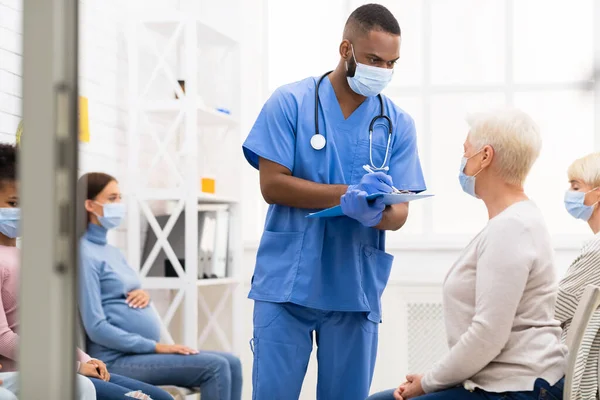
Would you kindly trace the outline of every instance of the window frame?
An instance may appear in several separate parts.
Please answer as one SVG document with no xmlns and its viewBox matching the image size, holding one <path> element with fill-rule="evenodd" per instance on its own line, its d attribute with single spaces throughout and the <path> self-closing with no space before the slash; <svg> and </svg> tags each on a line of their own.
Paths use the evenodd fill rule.
<svg viewBox="0 0 600 400">
<path fill-rule="evenodd" d="M 432 181 L 432 142 L 433 134 L 431 126 L 432 117 L 431 102 L 434 96 L 443 94 L 480 93 L 500 93 L 504 95 L 506 106 L 513 106 L 516 93 L 538 93 L 546 91 L 579 90 L 586 85 L 590 85 L 590 80 L 555 83 L 520 83 L 515 81 L 514 44 L 514 5 L 516 0 L 505 0 L 505 51 L 504 84 L 432 84 L 431 56 L 432 38 L 431 20 L 432 16 L 432 0 L 421 0 L 422 9 L 421 14 L 422 39 L 421 46 L 422 80 L 420 84 L 411 86 L 389 86 L 384 93 L 389 97 L 416 96 L 420 97 L 422 110 L 422 119 L 418 131 L 421 143 L 419 150 L 421 161 L 426 182 Z M 434 232 L 433 209 L 434 203 L 426 200 L 422 207 L 422 233 L 413 235 L 394 235 L 388 239 L 388 249 L 397 250 L 409 249 L 424 250 L 453 250 L 462 248 L 472 238 L 473 234 L 448 235 Z M 600 78 L 600 0 L 593 0 L 593 53 L 594 59 L 593 68 Z M 263 96 L 266 100 L 272 92 L 269 83 L 269 31 L 268 14 L 269 0 L 262 0 L 266 24 L 263 30 L 265 51 L 264 66 Z M 568 250 L 579 249 L 587 235 L 571 234 L 553 234 L 555 249 Z M 594 98 L 593 102 L 594 150 L 600 151 L 600 83 L 592 87 Z M 344 19 L 353 9 L 353 0 L 343 0 L 345 12 Z M 262 213 L 266 215 L 267 205 L 263 202 Z M 257 233 L 259 238 L 262 230 Z"/>
</svg>

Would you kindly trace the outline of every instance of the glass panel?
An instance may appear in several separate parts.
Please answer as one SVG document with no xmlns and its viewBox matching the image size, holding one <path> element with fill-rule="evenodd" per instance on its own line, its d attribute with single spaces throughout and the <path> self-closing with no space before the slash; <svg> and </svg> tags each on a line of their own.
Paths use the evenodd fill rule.
<svg viewBox="0 0 600 400">
<path fill-rule="evenodd" d="M 430 3 L 432 7 L 431 24 L 432 34 L 431 55 L 432 84 L 481 84 L 500 83 L 504 81 L 505 61 L 505 1 L 499 0 L 456 0 L 452 1 L 442 0 L 434 0 Z"/>
<path fill-rule="evenodd" d="M 339 61 L 339 49 L 345 20 L 343 0 L 330 0 L 326 1 L 308 0 L 302 2 L 287 0 L 268 0 L 268 89 L 273 90 L 282 85 L 303 79 L 312 76 L 319 76 L 326 72 L 335 68 Z"/>
<path fill-rule="evenodd" d="M 542 0 L 520 0 L 514 2 L 514 46 L 515 78 L 516 82 L 561 82 L 588 79 L 592 69 L 593 53 L 593 19 L 594 11 L 593 0 L 579 0 L 575 1 L 559 0 L 552 1 Z"/>
<path fill-rule="evenodd" d="M 409 86 L 419 85 L 422 80 L 422 39 L 423 35 L 422 12 L 422 0 L 380 0 L 375 2 L 383 5 L 389 9 L 394 15 L 400 24 L 402 40 L 401 49 L 400 53 L 401 57 L 395 69 L 395 74 L 390 86 Z M 365 0 L 350 0 L 351 8 L 350 13 L 361 5 L 374 2 Z"/>
<path fill-rule="evenodd" d="M 575 220 L 565 211 L 563 203 L 563 195 L 568 186 L 567 169 L 574 160 L 592 151 L 594 147 L 594 127 L 593 98 L 576 91 L 562 91 L 550 93 L 520 93 L 515 96 L 515 104 L 530 114 L 540 126 L 543 138 L 543 148 L 526 184 L 527 193 L 540 207 L 546 219 L 551 232 L 555 234 L 588 233 L 589 229 L 587 225 Z"/>
<path fill-rule="evenodd" d="M 431 105 L 432 141 L 435 145 L 431 148 L 432 156 L 432 177 L 428 185 L 436 195 L 433 200 L 433 210 L 434 232 L 442 234 L 472 234 L 477 232 L 486 224 L 487 216 L 483 203 L 463 192 L 458 181 L 460 161 L 463 154 L 463 145 L 468 133 L 468 125 L 464 119 L 469 112 L 483 111 L 504 106 L 505 98 L 503 94 L 487 93 L 489 94 L 458 94 L 438 95 L 433 97 Z"/>
</svg>

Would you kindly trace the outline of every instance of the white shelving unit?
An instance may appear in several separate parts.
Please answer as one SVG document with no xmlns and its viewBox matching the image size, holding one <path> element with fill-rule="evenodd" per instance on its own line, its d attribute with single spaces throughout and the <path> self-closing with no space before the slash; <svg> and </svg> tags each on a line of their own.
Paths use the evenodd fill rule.
<svg viewBox="0 0 600 400">
<path fill-rule="evenodd" d="M 166 290 L 171 294 L 170 304 L 161 316 L 165 330 L 172 332 L 171 323 L 181 304 L 182 338 L 185 345 L 202 348 L 212 332 L 223 350 L 234 351 L 239 298 L 238 287 L 242 257 L 241 224 L 238 190 L 224 191 L 237 182 L 227 182 L 227 174 L 217 178 L 217 194 L 201 193 L 201 173 L 209 174 L 207 157 L 229 145 L 239 152 L 239 46 L 237 40 L 212 27 L 190 10 L 150 10 L 144 15 L 137 10 L 128 23 L 129 103 L 128 162 L 128 255 L 131 265 L 140 271 L 145 289 Z M 198 210 L 200 204 L 227 204 L 230 215 L 228 246 L 228 277 L 214 279 L 198 279 Z M 185 216 L 185 270 L 168 240 L 170 232 L 182 212 Z M 164 252 L 178 274 L 177 278 L 147 276 L 160 250 Z M 146 259 L 141 259 L 145 223 L 156 235 L 156 246 Z M 160 163 L 168 167 L 161 174 L 171 172 L 173 185 L 154 185 L 150 176 Z M 139 151 L 150 142 L 154 142 L 156 152 L 149 165 L 143 165 Z M 230 168 L 230 176 L 234 178 L 238 157 L 228 157 L 223 165 L 210 165 L 214 171 Z M 161 215 L 169 215 L 168 223 L 162 229 L 155 218 L 162 206 Z M 227 326 L 223 327 L 219 322 L 226 313 L 230 313 Z M 227 107 L 231 114 L 218 111 L 216 107 Z M 229 91 L 225 90 L 219 82 L 230 83 Z M 185 79 L 185 93 L 177 81 Z M 220 103 L 210 105 L 209 96 Z M 210 138 L 218 138 L 217 143 L 208 144 Z M 220 62 L 231 68 L 221 68 Z"/>
</svg>

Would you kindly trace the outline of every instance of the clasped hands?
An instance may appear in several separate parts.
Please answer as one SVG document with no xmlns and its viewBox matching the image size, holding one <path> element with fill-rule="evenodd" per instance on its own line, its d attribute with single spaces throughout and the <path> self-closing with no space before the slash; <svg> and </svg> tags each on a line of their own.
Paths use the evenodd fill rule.
<svg viewBox="0 0 600 400">
<path fill-rule="evenodd" d="M 419 374 L 411 374 L 406 376 L 406 382 L 402 384 L 395 390 L 393 394 L 395 400 L 406 400 L 421 396 L 425 394 L 421 382 L 423 375 Z"/>
<path fill-rule="evenodd" d="M 341 204 L 342 212 L 347 216 L 356 220 L 366 227 L 374 227 L 380 223 L 386 206 L 385 205 L 382 198 L 378 198 L 372 201 L 367 200 L 368 195 L 379 193 L 391 193 L 393 190 L 393 183 L 390 176 L 381 172 L 368 173 L 363 176 L 359 184 L 349 186 L 346 192 L 341 198 Z"/>
</svg>

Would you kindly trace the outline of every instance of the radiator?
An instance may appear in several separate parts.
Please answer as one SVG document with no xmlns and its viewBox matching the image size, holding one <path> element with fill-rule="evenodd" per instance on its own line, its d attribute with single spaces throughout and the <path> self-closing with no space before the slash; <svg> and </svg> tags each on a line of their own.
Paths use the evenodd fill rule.
<svg viewBox="0 0 600 400">
<path fill-rule="evenodd" d="M 408 361 L 408 371 L 426 371 L 444 356 L 448 351 L 443 316 L 442 304 L 438 302 L 406 302 L 406 317 Z"/>
</svg>

